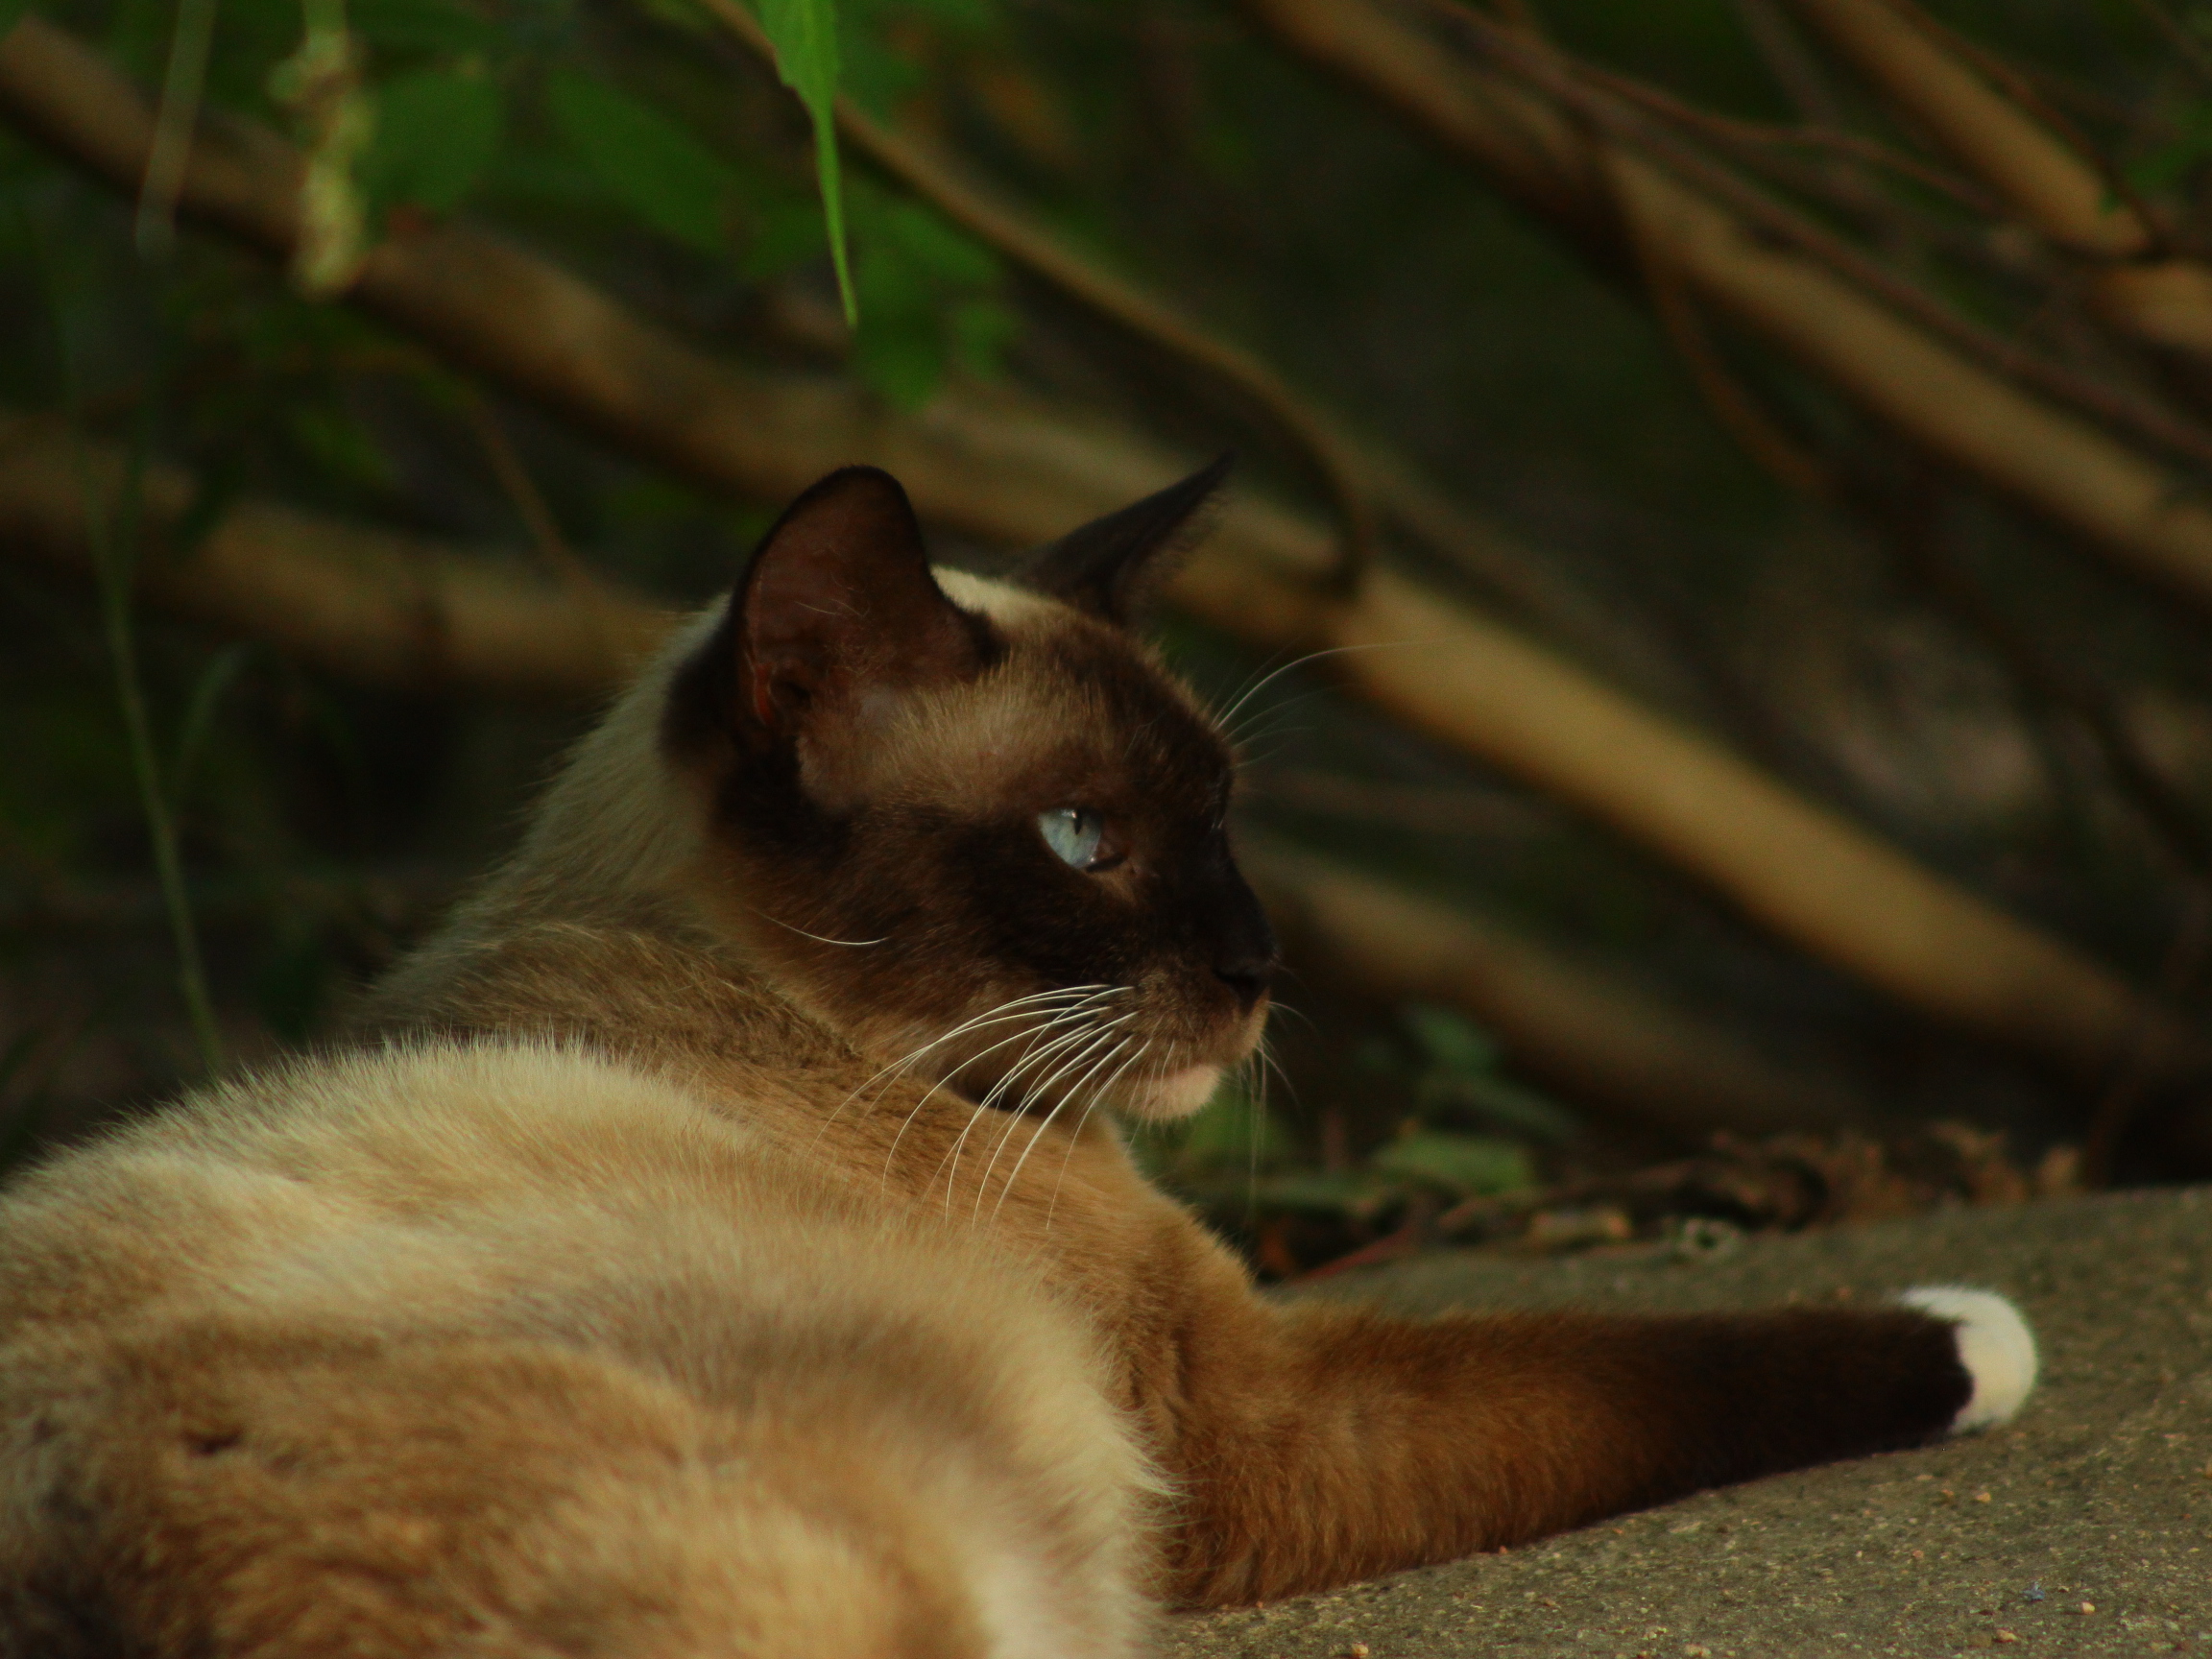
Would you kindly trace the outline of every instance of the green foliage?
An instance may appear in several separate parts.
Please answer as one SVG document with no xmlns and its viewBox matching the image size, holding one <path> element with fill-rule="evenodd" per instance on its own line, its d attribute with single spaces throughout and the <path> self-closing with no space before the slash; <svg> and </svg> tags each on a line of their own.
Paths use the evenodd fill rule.
<svg viewBox="0 0 2212 1659">
<path fill-rule="evenodd" d="M 950 364 L 982 375 L 995 370 L 999 352 L 1019 325 L 1011 313 L 993 297 L 1000 276 L 996 257 L 931 209 L 910 201 L 885 200 L 872 194 L 855 197 L 855 206 L 868 204 L 861 220 L 856 276 L 862 318 L 855 344 L 854 367 L 867 382 L 895 406 L 911 410 L 926 402 Z"/>
<path fill-rule="evenodd" d="M 2173 192 L 2212 158 L 2212 100 L 2197 100 L 2184 108 L 2174 123 L 2174 135 L 2131 162 L 2127 169 L 2128 180 L 2138 189 L 2154 194 Z"/>
<path fill-rule="evenodd" d="M 475 70 L 420 69 L 386 82 L 379 90 L 375 137 L 361 166 L 361 182 L 379 209 L 404 204 L 442 213 L 460 204 L 497 156 L 505 118 L 504 98 L 497 84 L 479 68 Z"/>
<path fill-rule="evenodd" d="M 1132 1136 L 1132 1149 L 1151 1174 L 1199 1206 L 1219 1224 L 1233 1229 L 1286 1215 L 1365 1230 L 1387 1226 L 1413 1206 L 1524 1191 L 1539 1182 L 1536 1146 L 1558 1142 L 1576 1128 L 1572 1115 L 1538 1093 L 1501 1075 L 1503 1054 L 1493 1036 L 1454 1011 L 1418 1003 L 1398 1010 L 1399 1034 L 1371 1040 L 1357 1056 L 1358 1070 L 1416 1104 L 1416 1113 L 1349 1168 L 1319 1168 L 1313 1150 L 1241 1087 L 1227 1085 L 1204 1110 L 1180 1124 L 1143 1126 Z"/>
<path fill-rule="evenodd" d="M 805 105 L 812 124 L 818 182 L 827 226 L 829 241 L 847 325 L 857 325 L 858 306 L 846 246 L 843 195 L 834 118 L 840 65 L 834 0 L 757 0 L 762 25 L 776 50 L 779 74 Z"/>
<path fill-rule="evenodd" d="M 0 37 L 4 37 L 30 10 L 31 0 L 0 0 Z"/>
<path fill-rule="evenodd" d="M 1415 1003 L 1400 1011 L 1400 1022 L 1414 1042 L 1420 1056 L 1414 1094 L 1424 1116 L 1431 1118 L 1473 1118 L 1507 1133 L 1552 1144 L 1566 1140 L 1578 1127 L 1571 1114 L 1542 1094 L 1501 1074 L 1503 1053 L 1494 1038 L 1455 1010 Z"/>
<path fill-rule="evenodd" d="M 546 78 L 546 104 L 565 137 L 585 164 L 610 192 L 653 227 L 706 252 L 720 252 L 728 244 L 730 200 L 736 180 L 733 170 L 678 126 L 619 88 L 580 71 L 561 68 Z"/>
<path fill-rule="evenodd" d="M 349 0 L 347 16 L 350 27 L 383 58 L 484 54 L 497 52 L 504 42 L 501 29 L 478 11 L 447 0 Z"/>
<path fill-rule="evenodd" d="M 1453 1197 L 1498 1194 L 1527 1189 L 1534 1184 L 1534 1168 L 1526 1146 L 1497 1138 L 1431 1132 L 1410 1134 L 1384 1144 L 1369 1159 L 1369 1168 L 1377 1174 L 1414 1186 L 1431 1188 Z"/>
</svg>

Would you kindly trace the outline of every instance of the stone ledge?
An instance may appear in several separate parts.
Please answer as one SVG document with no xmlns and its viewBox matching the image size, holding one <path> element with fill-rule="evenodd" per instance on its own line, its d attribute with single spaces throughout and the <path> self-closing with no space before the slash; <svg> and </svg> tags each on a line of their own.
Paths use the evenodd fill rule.
<svg viewBox="0 0 2212 1659">
<path fill-rule="evenodd" d="M 1331 1283 L 1310 1292 L 1424 1314 L 1453 1308 L 1584 1306 L 1600 1310 L 1695 1310 L 1877 1295 L 1916 1283 L 1968 1283 L 2012 1294 L 2036 1328 L 2045 1364 L 2040 1390 L 2014 1425 L 1990 1434 L 1724 1489 L 1529 1547 L 1260 1609 L 1175 1619 L 1164 1648 L 1172 1659 L 1327 1659 L 1363 1648 L 1372 1659 L 1450 1659 L 1470 1654 L 1669 1659 L 1811 1659 L 1827 1654 L 1939 1655 L 1987 1648 L 2023 1655 L 2212 1653 L 2212 1188 L 2121 1194 L 2004 1209 L 1942 1212 L 1910 1220 L 1750 1243 L 1726 1260 L 1691 1262 L 1660 1251 L 1542 1262 L 1450 1253 Z"/>
</svg>

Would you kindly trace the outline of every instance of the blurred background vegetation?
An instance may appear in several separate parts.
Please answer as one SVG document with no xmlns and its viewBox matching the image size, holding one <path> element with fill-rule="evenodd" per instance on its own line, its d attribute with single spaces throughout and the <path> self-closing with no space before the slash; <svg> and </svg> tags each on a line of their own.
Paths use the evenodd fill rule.
<svg viewBox="0 0 2212 1659">
<path fill-rule="evenodd" d="M 1143 1152 L 1281 1276 L 1454 1239 L 1516 1247 L 1707 1249 L 1741 1229 L 2212 1173 L 2204 978 L 2212 934 L 2212 9 L 2174 0 L 840 0 L 834 11 L 853 326 L 826 239 L 812 123 L 736 0 L 0 0 L 0 1158 L 14 1160 L 226 1067 L 335 1034 L 347 1000 L 506 844 L 538 781 L 662 616 L 724 589 L 781 499 L 838 463 L 877 460 L 905 480 L 946 560 L 983 568 L 1236 446 L 1237 493 L 1162 619 L 1169 658 L 1238 720 L 1249 860 L 1292 946 L 1273 1076 Z M 790 79 L 829 108 L 791 42 L 827 3 L 766 6 Z"/>
</svg>

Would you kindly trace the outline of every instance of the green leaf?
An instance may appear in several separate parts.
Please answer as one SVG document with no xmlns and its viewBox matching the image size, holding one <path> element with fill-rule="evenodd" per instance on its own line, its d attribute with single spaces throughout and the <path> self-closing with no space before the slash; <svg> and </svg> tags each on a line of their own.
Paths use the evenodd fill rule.
<svg viewBox="0 0 2212 1659">
<path fill-rule="evenodd" d="M 952 357 L 962 370 L 980 378 L 998 373 L 1005 349 L 1021 329 L 1020 319 L 1011 309 L 994 301 L 978 300 L 956 305 L 947 319 L 950 337 Z"/>
<path fill-rule="evenodd" d="M 1454 1011 L 1427 1004 L 1411 1004 L 1401 1010 L 1400 1021 L 1434 1064 L 1456 1071 L 1484 1072 L 1494 1070 L 1501 1056 L 1496 1041 L 1467 1019 Z"/>
<path fill-rule="evenodd" d="M 727 248 L 726 207 L 736 178 L 733 169 L 663 116 L 611 84 L 576 71 L 558 70 L 547 79 L 547 103 L 565 136 L 606 188 L 647 223 L 670 236 L 711 253 Z"/>
<path fill-rule="evenodd" d="M 1260 1208 L 1339 1215 L 1355 1213 L 1370 1195 L 1371 1180 L 1363 1174 L 1349 1172 L 1295 1171 L 1263 1178 L 1252 1191 L 1253 1202 Z"/>
<path fill-rule="evenodd" d="M 840 68 L 834 0 L 757 0 L 762 26 L 776 52 L 780 79 L 797 94 L 809 114 L 815 141 L 817 175 L 833 264 L 848 325 L 857 326 L 859 310 L 848 256 L 834 110 Z"/>
<path fill-rule="evenodd" d="M 361 168 L 361 180 L 379 207 L 408 203 L 439 213 L 458 205 L 497 156 L 504 123 L 503 98 L 489 77 L 444 70 L 424 70 L 396 78 L 381 89 L 375 140 Z"/>
<path fill-rule="evenodd" d="M 884 239 L 922 275 L 939 284 L 976 287 L 994 283 L 999 273 L 997 259 L 988 249 L 930 208 L 915 202 L 899 200 L 881 214 L 875 233 Z"/>
<path fill-rule="evenodd" d="M 1502 1129 L 1545 1142 L 1557 1142 L 1569 1139 L 1580 1126 L 1574 1116 L 1540 1093 L 1502 1077 L 1476 1073 L 1439 1075 L 1422 1093 L 1436 1104 L 1469 1110 Z"/>
<path fill-rule="evenodd" d="M 2125 170 L 2130 184 L 2141 190 L 2155 193 L 2171 190 L 2212 156 L 2212 102 L 2193 105 L 2178 122 L 2178 136 L 2128 164 Z"/>
<path fill-rule="evenodd" d="M 1437 1188 L 1458 1196 L 1501 1193 L 1523 1190 L 1534 1185 L 1534 1171 L 1526 1149 L 1516 1143 L 1486 1137 L 1423 1133 L 1406 1137 L 1379 1148 L 1369 1162 L 1375 1171 L 1407 1181 Z"/>
<path fill-rule="evenodd" d="M 447 0 L 349 0 L 348 21 L 352 30 L 374 48 L 385 52 L 466 54 L 489 50 L 497 42 L 498 30 L 482 14 Z"/>
<path fill-rule="evenodd" d="M 0 0 L 0 38 L 4 38 L 30 9 L 29 0 Z"/>
</svg>

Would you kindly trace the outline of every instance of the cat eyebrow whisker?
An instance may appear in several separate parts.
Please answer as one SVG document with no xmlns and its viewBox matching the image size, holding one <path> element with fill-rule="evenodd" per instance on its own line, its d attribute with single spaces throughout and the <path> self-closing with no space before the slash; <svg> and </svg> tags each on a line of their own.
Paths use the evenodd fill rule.
<svg viewBox="0 0 2212 1659">
<path fill-rule="evenodd" d="M 817 934 L 784 921 L 756 906 L 747 906 L 757 916 L 805 938 L 827 945 L 849 948 L 869 948 L 889 942 L 890 936 L 865 941 L 839 940 Z"/>
<path fill-rule="evenodd" d="M 1265 687 L 1276 680 L 1301 666 L 1330 657 L 1370 650 L 1399 648 L 1419 643 L 1410 640 L 1359 643 L 1320 649 L 1293 659 L 1269 672 L 1237 696 L 1230 706 L 1216 716 L 1217 723 L 1226 728 L 1234 719 L 1237 713 Z"/>
</svg>

